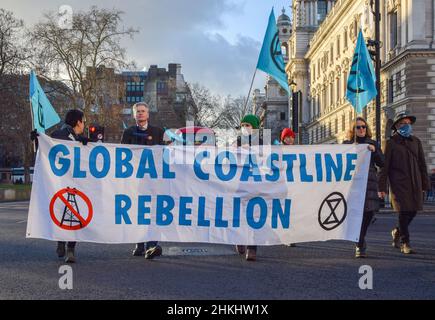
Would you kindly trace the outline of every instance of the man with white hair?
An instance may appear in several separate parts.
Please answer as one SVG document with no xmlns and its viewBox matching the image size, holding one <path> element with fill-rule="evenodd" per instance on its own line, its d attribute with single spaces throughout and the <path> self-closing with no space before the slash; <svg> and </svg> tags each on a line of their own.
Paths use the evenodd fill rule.
<svg viewBox="0 0 435 320">
<path fill-rule="evenodd" d="M 149 125 L 149 107 L 144 101 L 133 105 L 133 115 L 136 121 L 136 125 L 126 129 L 123 134 L 121 143 L 124 144 L 145 145 L 149 146 L 158 145 L 164 145 L 164 130 L 160 128 Z M 146 248 L 144 243 L 138 243 L 133 252 L 134 256 L 145 256 L 146 259 L 151 259 L 162 254 L 162 248 L 154 241 L 146 242 Z"/>
</svg>

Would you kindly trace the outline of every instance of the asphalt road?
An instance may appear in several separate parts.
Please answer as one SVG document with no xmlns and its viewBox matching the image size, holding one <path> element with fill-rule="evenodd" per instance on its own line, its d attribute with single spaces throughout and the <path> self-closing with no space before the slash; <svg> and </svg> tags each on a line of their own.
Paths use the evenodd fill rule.
<svg viewBox="0 0 435 320">
<path fill-rule="evenodd" d="M 351 242 L 337 241 L 298 244 L 295 248 L 285 246 L 259 247 L 257 262 L 247 262 L 235 253 L 231 246 L 163 243 L 164 255 L 151 261 L 130 256 L 133 245 L 102 245 L 83 243 L 78 244 L 77 253 L 78 262 L 73 267 L 73 290 L 63 290 L 59 289 L 59 269 L 64 263 L 55 256 L 55 243 L 42 240 L 25 239 L 28 202 L 0 204 L 0 299 L 126 299 L 241 300 L 336 299 L 435 299 L 435 214 L 425 213 L 418 216 L 411 226 L 411 242 L 417 254 L 405 256 L 391 246 L 390 231 L 395 222 L 395 216 L 391 214 L 378 215 L 376 223 L 371 226 L 367 239 L 369 257 L 365 259 L 353 259 L 354 247 Z M 363 265 L 369 265 L 373 271 L 373 290 L 363 290 L 359 289 L 359 268 Z"/>
</svg>

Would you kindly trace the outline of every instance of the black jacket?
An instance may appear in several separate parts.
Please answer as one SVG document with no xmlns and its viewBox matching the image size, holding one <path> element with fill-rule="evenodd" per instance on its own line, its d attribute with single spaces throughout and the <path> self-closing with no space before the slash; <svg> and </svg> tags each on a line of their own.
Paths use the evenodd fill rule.
<svg viewBox="0 0 435 320">
<path fill-rule="evenodd" d="M 55 131 L 51 134 L 51 138 L 57 139 L 64 140 L 81 141 L 80 142 L 85 138 L 81 136 L 76 134 L 71 126 L 65 124 L 65 125 L 62 126 L 61 129 Z"/>
<path fill-rule="evenodd" d="M 364 209 L 365 212 L 372 211 L 378 211 L 380 206 L 380 200 L 378 196 L 378 176 L 376 167 L 383 168 L 385 160 L 384 156 L 380 147 L 378 143 L 372 139 L 365 137 L 367 138 L 357 138 L 357 143 L 362 144 L 369 144 L 375 146 L 376 150 L 371 153 L 371 157 L 369 170 Z M 347 140 L 342 143 L 347 144 L 353 144 L 354 141 Z"/>
<path fill-rule="evenodd" d="M 158 145 L 164 145 L 164 132 L 162 128 L 155 127 L 148 125 L 148 128 L 145 130 L 140 130 L 137 125 L 129 128 L 125 130 L 122 137 L 121 144 L 147 145 L 149 146 Z"/>
</svg>

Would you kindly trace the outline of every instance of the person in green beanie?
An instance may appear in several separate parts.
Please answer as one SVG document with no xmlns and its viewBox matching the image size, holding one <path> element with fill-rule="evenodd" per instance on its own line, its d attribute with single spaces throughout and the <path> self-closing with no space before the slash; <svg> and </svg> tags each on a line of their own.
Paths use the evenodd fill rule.
<svg viewBox="0 0 435 320">
<path fill-rule="evenodd" d="M 237 138 L 237 146 L 240 147 L 246 145 L 263 145 L 263 141 L 259 134 L 260 120 L 257 115 L 249 114 L 242 118 L 240 127 L 241 129 L 241 134 Z"/>
<path fill-rule="evenodd" d="M 241 129 L 241 134 L 237 138 L 237 147 L 259 145 L 263 145 L 263 140 L 259 133 L 260 125 L 260 120 L 257 116 L 252 114 L 248 114 L 242 118 L 240 127 Z M 257 246 L 253 246 L 237 245 L 236 250 L 240 255 L 244 255 L 246 253 L 245 257 L 247 261 L 255 261 L 256 259 Z"/>
</svg>

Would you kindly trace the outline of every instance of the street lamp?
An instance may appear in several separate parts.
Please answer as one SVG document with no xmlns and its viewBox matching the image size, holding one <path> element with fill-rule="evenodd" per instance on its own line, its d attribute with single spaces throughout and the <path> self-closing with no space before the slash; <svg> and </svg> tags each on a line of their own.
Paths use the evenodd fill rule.
<svg viewBox="0 0 435 320">
<path fill-rule="evenodd" d="M 375 47 L 374 56 L 375 54 L 375 68 L 376 80 L 377 80 L 376 84 L 376 88 L 378 93 L 376 97 L 376 117 L 375 115 L 376 123 L 376 139 L 379 144 L 381 144 L 381 104 L 380 71 L 381 66 L 380 53 L 380 49 L 382 45 L 380 41 L 380 23 L 381 19 L 380 10 L 380 0 L 371 0 L 370 3 L 371 10 L 375 17 L 375 40 L 369 44 Z"/>
<path fill-rule="evenodd" d="M 290 84 L 289 85 L 291 89 L 292 95 L 292 104 L 291 102 L 292 110 L 292 122 L 289 121 L 289 126 L 292 127 L 292 128 L 296 135 L 296 139 L 295 143 L 299 143 L 299 91 L 296 91 L 297 85 L 293 80 L 292 80 Z"/>
</svg>

